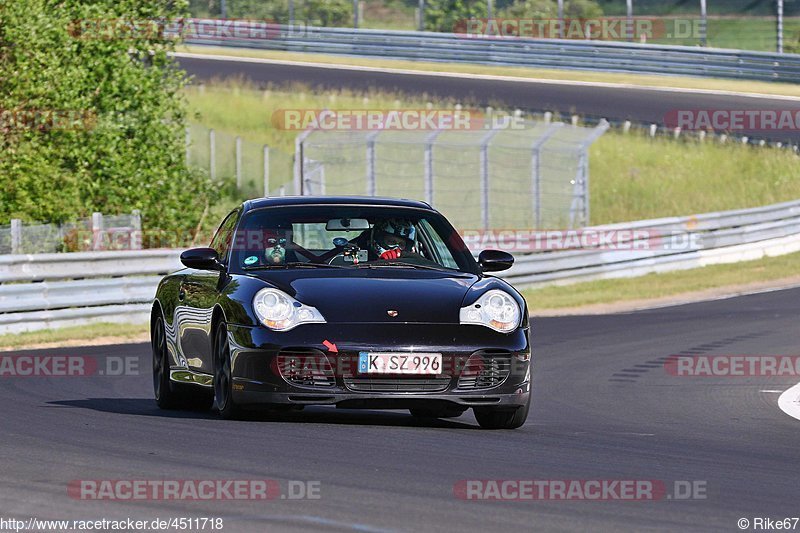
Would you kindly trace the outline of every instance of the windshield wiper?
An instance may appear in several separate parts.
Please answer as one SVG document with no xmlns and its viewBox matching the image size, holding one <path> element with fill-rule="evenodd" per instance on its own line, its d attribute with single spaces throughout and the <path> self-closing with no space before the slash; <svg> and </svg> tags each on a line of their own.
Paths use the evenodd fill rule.
<svg viewBox="0 0 800 533">
<path fill-rule="evenodd" d="M 440 266 L 422 265 L 402 262 L 388 261 L 380 261 L 378 262 L 373 262 L 356 265 L 356 268 L 391 267 L 399 267 L 414 268 L 440 271 L 452 270 Z"/>
<path fill-rule="evenodd" d="M 247 271 L 269 269 L 285 269 L 299 267 L 322 268 L 334 268 L 339 269 L 347 267 L 323 263 L 299 262 L 289 262 L 289 263 L 270 265 L 258 265 L 241 267 L 243 270 Z"/>
</svg>

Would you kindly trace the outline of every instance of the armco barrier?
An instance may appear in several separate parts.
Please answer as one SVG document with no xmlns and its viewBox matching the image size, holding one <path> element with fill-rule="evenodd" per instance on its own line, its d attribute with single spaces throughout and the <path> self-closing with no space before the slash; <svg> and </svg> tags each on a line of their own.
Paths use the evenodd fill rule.
<svg viewBox="0 0 800 533">
<path fill-rule="evenodd" d="M 517 255 L 515 265 L 501 276 L 519 287 L 569 283 L 602 278 L 626 277 L 755 259 L 800 251 L 800 200 L 756 208 L 640 221 L 586 228 L 592 230 L 648 229 L 647 234 L 656 236 L 674 232 L 686 233 L 698 245 L 681 249 L 670 249 L 657 246 L 626 246 L 624 250 L 582 248 Z M 72 325 L 95 321 L 114 322 L 146 322 L 159 279 L 162 275 L 180 268 L 180 250 L 144 250 L 119 252 L 96 252 L 0 256 L 0 333 L 6 333 Z"/>
<path fill-rule="evenodd" d="M 299 52 L 335 54 L 396 59 L 588 70 L 615 72 L 685 75 L 800 83 L 800 55 L 685 46 L 674 46 L 581 40 L 539 39 L 508 37 L 479 37 L 448 33 L 316 27 L 309 26 L 293 27 L 274 25 L 268 32 L 258 31 L 264 23 L 253 23 L 253 32 L 246 31 L 246 22 L 237 21 L 238 32 L 231 36 L 226 21 L 193 18 L 191 22 L 204 30 L 188 36 L 184 41 L 189 44 Z"/>
</svg>

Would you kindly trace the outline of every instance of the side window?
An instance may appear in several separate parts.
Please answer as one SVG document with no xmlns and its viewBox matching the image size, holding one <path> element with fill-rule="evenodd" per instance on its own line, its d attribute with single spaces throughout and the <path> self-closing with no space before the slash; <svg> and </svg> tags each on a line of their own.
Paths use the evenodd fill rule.
<svg viewBox="0 0 800 533">
<path fill-rule="evenodd" d="M 228 260 L 228 254 L 231 244 L 239 213 L 238 211 L 233 211 L 224 220 L 217 231 L 211 242 L 210 247 L 217 251 L 221 261 L 226 264 Z"/>
<path fill-rule="evenodd" d="M 430 258 L 447 268 L 458 269 L 458 265 L 450 251 L 439 235 L 426 219 L 421 219 L 418 226 L 425 240 L 433 249 L 431 252 L 438 257 Z"/>
</svg>

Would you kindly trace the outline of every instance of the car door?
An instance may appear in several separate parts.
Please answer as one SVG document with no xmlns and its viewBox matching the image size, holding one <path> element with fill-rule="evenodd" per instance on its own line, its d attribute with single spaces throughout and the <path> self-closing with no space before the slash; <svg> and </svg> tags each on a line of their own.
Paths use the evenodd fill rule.
<svg viewBox="0 0 800 533">
<path fill-rule="evenodd" d="M 182 321 L 179 332 L 182 351 L 190 369 L 207 374 L 213 374 L 211 327 L 213 309 L 218 297 L 221 282 L 226 275 L 224 272 L 189 269 L 181 284 L 179 294 Z M 239 216 L 239 210 L 230 213 L 221 224 L 209 247 L 216 249 L 221 261 L 227 268 L 233 236 Z"/>
</svg>

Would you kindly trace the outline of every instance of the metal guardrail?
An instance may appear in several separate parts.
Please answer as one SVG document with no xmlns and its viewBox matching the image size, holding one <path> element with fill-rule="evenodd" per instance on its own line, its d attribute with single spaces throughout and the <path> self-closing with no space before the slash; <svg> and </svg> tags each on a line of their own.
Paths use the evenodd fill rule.
<svg viewBox="0 0 800 533">
<path fill-rule="evenodd" d="M 515 266 L 501 277 L 519 286 L 536 286 L 555 283 L 560 284 L 603 278 L 626 277 L 697 267 L 718 263 L 728 263 L 800 251 L 800 200 L 756 208 L 705 214 L 687 217 L 674 217 L 592 227 L 582 231 L 648 230 L 632 234 L 630 241 L 621 241 L 624 249 L 580 248 L 518 255 Z M 94 321 L 146 322 L 157 285 L 162 275 L 180 268 L 179 250 L 145 250 L 141 251 L 97 252 L 0 256 L 0 334 L 78 324 Z M 694 245 L 679 249 L 663 248 L 658 241 L 662 237 L 677 232 L 690 237 Z"/>
<path fill-rule="evenodd" d="M 263 23 L 253 23 L 252 31 L 248 33 L 245 22 L 237 21 L 239 31 L 229 36 L 230 30 L 225 27 L 226 21 L 207 19 L 194 19 L 185 21 L 207 29 L 184 39 L 187 44 L 300 52 L 335 54 L 398 59 L 587 70 L 630 73 L 667 74 L 800 83 L 800 55 L 710 48 L 609 42 L 509 37 L 480 37 L 463 34 L 409 31 L 401 31 L 274 25 L 265 32 Z"/>
</svg>

